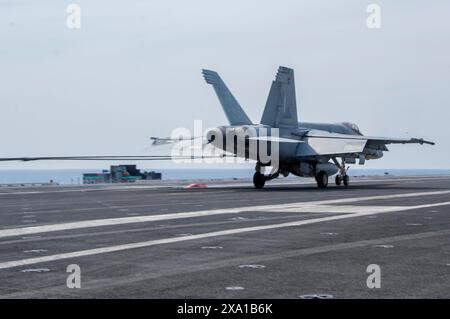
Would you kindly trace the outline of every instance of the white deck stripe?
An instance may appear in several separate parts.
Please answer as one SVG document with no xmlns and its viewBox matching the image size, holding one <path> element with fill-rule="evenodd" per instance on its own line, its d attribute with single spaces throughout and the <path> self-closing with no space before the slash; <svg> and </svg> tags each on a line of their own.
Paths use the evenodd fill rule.
<svg viewBox="0 0 450 319">
<path fill-rule="evenodd" d="M 345 219 L 390 212 L 411 210 L 416 209 L 450 205 L 450 202 L 438 203 L 414 206 L 402 207 L 384 207 L 387 209 L 374 212 L 363 212 L 304 220 L 278 224 L 250 227 L 234 229 L 212 232 L 201 234 L 155 240 L 119 245 L 106 247 L 59 254 L 41 257 L 25 259 L 0 263 L 0 269 L 4 269 L 40 263 L 87 256 L 122 251 L 133 249 L 173 243 L 200 239 L 238 234 L 257 231 L 299 226 L 316 223 Z M 359 207 L 362 211 L 368 207 Z"/>
<path fill-rule="evenodd" d="M 450 194 L 450 191 L 437 191 L 433 192 L 427 192 L 387 195 L 381 196 L 373 196 L 354 198 L 337 199 L 320 201 L 306 202 L 300 202 L 285 204 L 255 206 L 236 208 L 231 208 L 207 210 L 188 212 L 141 216 L 88 220 L 81 221 L 46 225 L 6 229 L 0 230 L 0 238 L 16 236 L 22 236 L 34 234 L 76 229 L 120 225 L 158 221 L 209 216 L 224 214 L 235 214 L 253 211 L 257 211 L 278 212 L 284 210 L 288 210 L 289 212 L 298 211 L 299 213 L 313 211 L 320 205 L 341 204 L 358 202 L 372 200 L 383 200 L 390 199 L 437 195 Z M 325 209 L 321 209 L 322 212 L 327 211 L 338 213 L 345 213 L 345 208 L 341 209 L 338 207 L 329 207 Z M 369 206 L 365 207 L 366 211 L 371 212 L 377 208 Z"/>
</svg>

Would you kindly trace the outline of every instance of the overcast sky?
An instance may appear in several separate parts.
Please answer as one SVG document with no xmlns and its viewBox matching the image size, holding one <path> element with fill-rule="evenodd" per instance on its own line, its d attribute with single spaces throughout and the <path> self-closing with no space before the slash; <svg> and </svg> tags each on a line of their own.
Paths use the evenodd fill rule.
<svg viewBox="0 0 450 319">
<path fill-rule="evenodd" d="M 182 1 L 114 0 L 76 0 L 81 7 L 81 30 L 69 30 L 66 25 L 66 8 L 73 1 L 53 0 L 2 0 L 0 4 L 0 157 L 49 155 L 132 154 L 149 154 L 149 136 L 169 135 L 174 127 L 192 127 L 194 119 L 203 119 L 206 127 L 226 124 L 226 119 L 211 87 L 203 83 L 201 68 L 211 68 L 218 71 L 254 122 L 259 122 L 271 82 L 279 65 L 295 68 L 299 119 L 303 121 L 333 122 L 348 121 L 357 123 L 365 135 L 401 137 L 422 137 L 438 142 L 435 147 L 411 145 L 392 146 L 383 160 L 367 162 L 366 168 L 449 168 L 450 146 L 450 1 L 350 1 L 290 1 L 232 0 L 222 1 L 200 0 Z M 0 163 L 0 168 L 102 167 L 103 163 Z M 366 7 L 374 2 L 381 6 L 382 29 L 368 29 Z"/>
</svg>

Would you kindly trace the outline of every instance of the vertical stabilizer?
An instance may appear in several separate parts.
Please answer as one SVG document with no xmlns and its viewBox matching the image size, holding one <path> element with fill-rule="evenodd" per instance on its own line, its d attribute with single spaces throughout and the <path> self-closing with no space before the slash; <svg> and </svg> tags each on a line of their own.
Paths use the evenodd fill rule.
<svg viewBox="0 0 450 319">
<path fill-rule="evenodd" d="M 294 75 L 294 70 L 292 69 L 280 66 L 277 73 L 275 81 L 273 81 L 266 104 L 261 121 L 262 124 L 277 128 L 285 128 L 294 129 L 298 128 L 298 123 Z"/>
<path fill-rule="evenodd" d="M 252 124 L 251 120 L 250 120 L 237 101 L 218 74 L 217 72 L 209 70 L 203 70 L 203 75 L 207 83 L 212 85 L 218 97 L 224 111 L 228 120 L 231 125 L 248 125 Z"/>
</svg>

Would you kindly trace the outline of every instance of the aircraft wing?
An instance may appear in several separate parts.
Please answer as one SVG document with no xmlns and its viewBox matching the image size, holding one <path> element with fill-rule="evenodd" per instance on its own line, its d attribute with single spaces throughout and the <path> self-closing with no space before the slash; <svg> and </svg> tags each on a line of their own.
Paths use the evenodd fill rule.
<svg viewBox="0 0 450 319">
<path fill-rule="evenodd" d="M 421 138 L 408 138 L 410 139 L 399 138 L 379 137 L 359 135 L 350 135 L 333 133 L 319 132 L 309 131 L 302 136 L 307 137 L 315 138 L 332 139 L 359 140 L 363 140 L 369 142 L 384 144 L 424 144 L 435 145 L 435 143 L 430 141 L 425 140 Z"/>
<path fill-rule="evenodd" d="M 165 137 L 150 137 L 153 146 L 158 146 L 163 145 L 172 144 L 185 141 L 191 141 L 196 139 L 203 138 L 202 136 L 199 136 L 195 137 L 181 137 L 177 138 Z"/>
<path fill-rule="evenodd" d="M 431 145 L 435 145 L 435 143 L 431 141 L 424 140 L 423 138 L 412 138 L 408 139 L 398 138 L 394 138 L 374 137 L 365 137 L 370 144 L 385 144 L 383 145 L 392 144 L 422 144 L 420 145 L 426 144 Z"/>
<path fill-rule="evenodd" d="M 435 145 L 435 143 L 427 140 L 416 138 L 405 139 L 401 138 L 394 138 L 378 137 L 358 135 L 351 135 L 323 132 L 325 131 L 310 130 L 310 131 L 302 133 L 302 137 L 305 142 L 308 142 L 300 146 L 297 155 L 300 156 L 344 156 L 346 155 L 362 153 L 366 147 L 383 150 L 387 150 L 386 145 L 389 144 L 424 144 Z"/>
</svg>

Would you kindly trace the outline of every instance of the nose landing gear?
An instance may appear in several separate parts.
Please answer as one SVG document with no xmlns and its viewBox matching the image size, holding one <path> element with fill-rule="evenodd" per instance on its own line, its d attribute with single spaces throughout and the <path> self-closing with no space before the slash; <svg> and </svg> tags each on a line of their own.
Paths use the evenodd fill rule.
<svg viewBox="0 0 450 319">
<path fill-rule="evenodd" d="M 346 174 L 343 178 L 343 182 L 344 186 L 349 186 L 350 180 L 350 179 L 349 175 Z"/>
<path fill-rule="evenodd" d="M 348 174 L 347 174 L 349 167 L 346 168 L 344 159 L 342 159 L 342 164 L 339 163 L 336 158 L 333 158 L 333 160 L 335 164 L 339 169 L 339 173 L 336 175 L 335 182 L 337 186 L 340 186 L 342 184 L 345 186 L 349 186 L 350 182 L 350 178 Z"/>
</svg>

